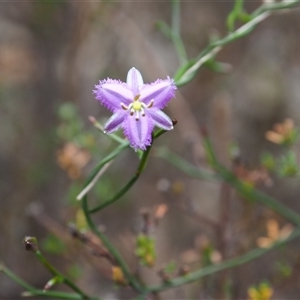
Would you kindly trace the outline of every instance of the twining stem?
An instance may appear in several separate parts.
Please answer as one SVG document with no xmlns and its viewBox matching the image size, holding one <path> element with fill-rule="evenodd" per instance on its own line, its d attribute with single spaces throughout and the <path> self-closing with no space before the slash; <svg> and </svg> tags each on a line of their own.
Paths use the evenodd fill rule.
<svg viewBox="0 0 300 300">
<path fill-rule="evenodd" d="M 194 77 L 199 68 L 205 63 L 214 57 L 222 48 L 224 46 L 230 43 L 247 35 L 254 30 L 257 25 L 269 16 L 272 12 L 276 10 L 280 10 L 290 8 L 297 5 L 300 1 L 300 0 L 293 0 L 289 1 L 286 1 L 270 3 L 266 3 L 262 4 L 259 8 L 249 15 L 250 21 L 246 23 L 234 31 L 230 32 L 229 34 L 222 38 L 217 40 L 212 41 L 196 58 L 190 60 L 186 63 L 180 66 L 174 76 L 174 79 L 177 86 L 181 86 L 191 81 Z"/>
<path fill-rule="evenodd" d="M 291 8 L 299 4 L 300 2 L 300 0 L 288 0 L 290 1 L 285 1 L 269 3 L 264 3 L 251 14 L 252 17 L 255 17 L 260 14 L 267 11 L 273 11 L 287 9 Z"/>
<path fill-rule="evenodd" d="M 102 133 L 105 134 L 104 131 L 104 127 L 97 121 L 95 117 L 91 116 L 89 116 L 89 119 L 95 127 L 97 129 Z M 117 142 L 121 144 L 122 144 L 126 141 L 117 135 L 113 133 L 110 134 L 106 136 L 108 136 L 108 137 Z"/>
<path fill-rule="evenodd" d="M 121 268 L 124 275 L 131 286 L 137 291 L 143 293 L 145 288 L 143 287 L 136 277 L 132 275 L 126 263 L 123 259 L 119 252 L 117 250 L 111 243 L 107 237 L 97 228 L 92 219 L 89 210 L 87 198 L 87 195 L 85 195 L 82 200 L 82 208 L 85 215 L 86 220 L 92 232 L 100 238 L 103 244 L 107 249 L 109 252 L 115 259 L 117 263 L 120 267 Z"/>
<path fill-rule="evenodd" d="M 27 292 L 24 293 L 24 296 L 37 296 L 48 297 L 54 299 L 61 299 L 80 300 L 84 299 L 91 300 L 100 300 L 100 298 L 92 297 L 84 297 L 80 294 L 76 294 L 68 293 L 64 292 L 43 290 L 37 289 L 26 282 L 24 281 L 15 274 L 13 272 L 3 265 L 0 265 L 0 273 L 1 271 L 5 274 L 15 282 L 24 288 Z"/>
<path fill-rule="evenodd" d="M 258 190 L 253 187 L 250 187 L 219 163 L 217 159 L 210 141 L 207 136 L 203 138 L 204 146 L 206 151 L 207 159 L 210 164 L 215 171 L 217 175 L 213 175 L 204 173 L 204 170 L 198 168 L 193 165 L 170 151 L 162 148 L 161 147 L 157 153 L 157 156 L 164 158 L 180 170 L 193 178 L 214 180 L 218 181 L 223 180 L 227 182 L 239 192 L 239 194 L 246 198 L 246 199 L 258 202 L 272 209 L 284 217 L 291 222 L 297 225 L 300 225 L 300 215 L 298 214 L 279 202 L 274 198 Z"/>
<path fill-rule="evenodd" d="M 82 200 L 82 207 L 85 217 L 90 228 L 101 240 L 109 252 L 115 259 L 117 263 L 120 267 L 124 275 L 131 286 L 136 290 L 142 293 L 146 292 L 145 291 L 145 287 L 138 281 L 136 277 L 132 275 L 127 265 L 120 254 L 116 249 L 110 242 L 106 236 L 96 227 L 91 217 L 91 213 L 99 210 L 103 208 L 112 203 L 122 196 L 133 184 L 138 178 L 143 171 L 146 165 L 149 155 L 152 146 L 149 146 L 146 151 L 143 152 L 139 165 L 135 174 L 127 184 L 112 198 L 108 201 L 98 207 L 90 210 L 88 206 L 87 195 L 84 196 Z M 153 134 L 153 141 L 167 131 L 160 129 Z M 98 167 L 93 173 L 87 181 L 85 187 L 87 186 L 95 175 L 97 169 L 99 171 Z M 173 126 L 178 122 L 173 119 Z M 104 165 L 99 163 L 99 167 Z M 107 160 L 106 158 L 105 162 L 106 164 Z"/>
<path fill-rule="evenodd" d="M 76 198 L 78 200 L 80 200 L 92 189 L 99 179 L 106 171 L 109 167 L 113 161 L 114 160 L 112 160 L 103 165 L 103 166 L 98 172 L 94 178 L 92 180 L 80 193 Z"/>
<path fill-rule="evenodd" d="M 65 276 L 61 273 L 54 267 L 51 264 L 42 254 L 39 249 L 34 250 L 35 254 L 41 263 L 48 269 L 51 274 L 59 278 L 60 280 L 60 282 L 64 283 L 80 295 L 82 299 L 90 299 L 90 297 L 84 293 L 81 289 L 76 286 L 69 278 Z"/>
<path fill-rule="evenodd" d="M 238 18 L 243 9 L 244 1 L 245 0 L 235 0 L 234 8 L 233 9 L 229 15 L 228 14 L 227 21 L 227 25 L 228 29 L 230 32 L 233 31 L 236 19 Z"/>
<path fill-rule="evenodd" d="M 180 63 L 181 64 L 186 63 L 187 61 L 187 57 L 186 53 L 185 48 L 181 39 L 180 30 L 180 1 L 178 0 L 172 0 L 172 18 L 171 33 L 171 37 L 177 53 Z"/>
<path fill-rule="evenodd" d="M 90 189 L 91 188 L 87 189 L 88 185 L 92 183 L 95 185 L 96 181 L 95 179 L 101 170 L 110 162 L 119 155 L 121 151 L 122 151 L 129 146 L 129 143 L 128 142 L 124 142 L 120 145 L 113 151 L 98 163 L 94 168 L 89 176 L 87 180 L 84 188 L 77 197 L 77 200 L 81 200 L 87 193 Z"/>
<path fill-rule="evenodd" d="M 258 248 L 251 251 L 243 255 L 236 258 L 232 259 L 200 269 L 196 271 L 186 275 L 182 277 L 175 278 L 156 286 L 148 287 L 148 293 L 155 292 L 160 292 L 167 289 L 176 287 L 180 286 L 197 281 L 201 278 L 221 271 L 239 266 L 247 263 L 258 258 L 263 255 L 281 246 L 286 244 L 286 243 L 295 239 L 300 236 L 300 228 L 297 228 L 292 232 L 288 238 L 275 242 L 271 247 L 267 248 Z"/>
<path fill-rule="evenodd" d="M 221 178 L 235 188 L 238 193 L 247 199 L 253 201 L 258 202 L 268 207 L 284 217 L 291 222 L 299 226 L 300 226 L 300 215 L 284 205 L 278 201 L 274 198 L 252 187 L 250 187 L 241 180 L 237 178 L 234 174 L 218 162 L 213 147 L 209 138 L 206 133 L 203 137 L 203 142 L 207 157 L 208 161 L 212 167 Z"/>
<path fill-rule="evenodd" d="M 155 150 L 154 155 L 157 157 L 165 159 L 167 161 L 172 164 L 178 169 L 190 176 L 196 178 L 203 180 L 209 181 L 216 182 L 220 181 L 220 179 L 215 173 L 205 169 L 199 168 L 187 162 L 179 156 L 172 152 L 168 149 L 164 147 L 156 147 Z"/>
<path fill-rule="evenodd" d="M 134 184 L 139 178 L 143 171 L 145 169 L 152 145 L 150 145 L 147 149 L 147 150 L 142 153 L 142 156 L 139 164 L 135 173 L 134 174 L 126 184 L 115 194 L 107 200 L 102 203 L 94 208 L 90 209 L 89 213 L 94 213 L 103 209 L 111 204 L 115 202 L 123 196 Z M 153 137 L 153 141 L 166 132 L 166 131 L 162 129 L 158 129 L 154 134 Z M 172 121 L 174 125 L 178 122 L 175 120 Z"/>
<path fill-rule="evenodd" d="M 148 159 L 151 147 L 152 146 L 149 146 L 146 151 L 143 152 L 141 160 L 135 173 L 131 179 L 114 195 L 103 203 L 102 203 L 94 208 L 90 209 L 89 213 L 94 213 L 103 209 L 116 201 L 126 193 L 134 184 L 139 178 L 145 167 Z"/>
</svg>

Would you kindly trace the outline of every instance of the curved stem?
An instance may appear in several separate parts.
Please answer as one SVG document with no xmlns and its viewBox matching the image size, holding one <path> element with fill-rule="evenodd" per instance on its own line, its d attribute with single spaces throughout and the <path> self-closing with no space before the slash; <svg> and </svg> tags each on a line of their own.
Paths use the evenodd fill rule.
<svg viewBox="0 0 300 300">
<path fill-rule="evenodd" d="M 95 184 L 97 180 L 94 180 L 102 169 L 111 161 L 120 154 L 120 152 L 129 146 L 129 144 L 130 143 L 126 142 L 117 147 L 117 148 L 108 155 L 97 164 L 92 171 L 87 180 L 84 188 L 79 194 L 77 197 L 77 200 L 81 200 L 87 193 L 90 189 L 87 189 L 88 185 L 92 183 L 94 181 L 94 183 L 92 184 Z"/>
<path fill-rule="evenodd" d="M 172 0 L 172 18 L 171 37 L 177 53 L 179 60 L 181 64 L 186 63 L 187 59 L 187 57 L 184 45 L 181 39 L 180 32 L 180 0 Z"/>
<path fill-rule="evenodd" d="M 136 277 L 131 274 L 127 265 L 117 250 L 110 242 L 107 238 L 101 231 L 97 229 L 91 217 L 91 212 L 95 212 L 103 208 L 112 203 L 122 196 L 133 184 L 137 180 L 144 169 L 146 165 L 152 145 L 147 148 L 147 149 L 143 154 L 135 175 L 131 179 L 125 186 L 125 187 L 118 192 L 115 196 L 108 201 L 98 207 L 90 210 L 88 206 L 87 198 L 86 194 L 82 200 L 82 207 L 85 217 L 90 228 L 101 240 L 109 252 L 115 259 L 117 263 L 120 267 L 124 275 L 133 288 L 141 293 L 145 293 L 145 287 L 140 283 Z M 159 129 L 153 136 L 153 140 L 157 138 L 161 135 L 167 131 Z M 95 168 L 95 170 L 86 183 L 85 186 L 86 187 L 97 173 L 99 170 L 99 168 Z M 99 167 L 103 166 L 103 164 L 108 162 L 107 157 L 102 164 L 100 162 Z M 174 126 L 178 121 L 173 121 Z"/>
<path fill-rule="evenodd" d="M 244 0 L 235 0 L 235 3 L 233 9 L 229 15 L 228 14 L 227 21 L 227 27 L 230 32 L 233 31 L 236 19 L 238 18 L 243 9 L 244 4 Z"/>
<path fill-rule="evenodd" d="M 90 209 L 89 213 L 94 213 L 103 209 L 116 201 L 126 193 L 134 184 L 139 178 L 145 167 L 148 159 L 151 147 L 152 146 L 149 146 L 146 151 L 144 151 L 138 167 L 135 173 L 131 179 L 126 183 L 124 187 L 120 189 L 117 193 L 103 203 L 91 209 Z"/>
<path fill-rule="evenodd" d="M 99 230 L 98 230 L 93 221 L 89 212 L 89 209 L 87 200 L 87 196 L 85 195 L 82 200 L 82 208 L 85 215 L 86 220 L 89 226 L 93 233 L 99 237 L 109 252 L 115 259 L 117 263 L 120 267 L 121 268 L 124 275 L 131 286 L 136 290 L 140 292 L 144 292 L 144 288 L 138 280 L 131 273 L 126 263 L 121 256 L 117 250 L 110 242 L 108 238 Z"/>
<path fill-rule="evenodd" d="M 220 181 L 220 178 L 214 173 L 208 170 L 202 169 L 190 164 L 183 159 L 179 156 L 172 152 L 168 149 L 164 147 L 160 147 L 155 149 L 155 156 L 164 159 L 173 165 L 178 169 L 185 173 L 189 176 L 203 180 L 209 181 L 216 182 Z"/>
<path fill-rule="evenodd" d="M 291 222 L 297 225 L 300 225 L 300 215 L 295 212 L 281 203 L 276 199 L 252 187 L 247 186 L 244 182 L 236 177 L 233 173 L 228 170 L 218 162 L 211 143 L 208 137 L 204 137 L 204 147 L 206 151 L 207 159 L 212 168 L 216 171 L 216 175 L 205 174 L 203 170 L 199 169 L 190 163 L 178 156 L 169 151 L 164 149 L 158 152 L 158 156 L 164 158 L 180 170 L 186 174 L 192 177 L 201 179 L 218 180 L 223 180 L 235 188 L 238 193 L 247 199 L 253 201 L 258 202 L 268 207 L 284 217 Z"/>
<path fill-rule="evenodd" d="M 284 205 L 274 198 L 252 187 L 250 187 L 219 163 L 217 159 L 213 148 L 210 140 L 206 134 L 203 138 L 204 147 L 206 151 L 207 157 L 210 164 L 221 178 L 235 188 L 238 193 L 246 198 L 246 199 L 258 202 L 268 207 L 284 217 L 291 222 L 299 226 L 300 224 L 300 215 Z"/>
<path fill-rule="evenodd" d="M 275 242 L 272 247 L 266 248 L 258 248 L 251 251 L 243 255 L 236 258 L 232 259 L 216 264 L 203 268 L 191 273 L 184 276 L 169 280 L 169 281 L 164 283 L 160 285 L 154 286 L 148 288 L 148 293 L 155 292 L 160 292 L 164 290 L 180 286 L 197 281 L 201 278 L 221 271 L 239 266 L 249 262 L 256 259 L 265 254 L 275 249 L 300 236 L 300 228 L 296 228 L 291 234 L 288 238 Z"/>
<path fill-rule="evenodd" d="M 290 1 L 284 1 L 277 3 L 266 3 L 262 5 L 250 15 L 251 20 L 240 27 L 226 36 L 209 44 L 196 58 L 191 60 L 179 67 L 179 68 L 174 76 L 174 79 L 177 86 L 181 86 L 191 81 L 195 76 L 199 68 L 205 63 L 209 60 L 213 58 L 222 48 L 224 46 L 230 43 L 247 35 L 254 30 L 257 25 L 269 16 L 273 11 L 278 10 L 290 8 L 295 6 L 299 4 L 300 0 L 292 0 Z"/>
<path fill-rule="evenodd" d="M 150 145 L 147 149 L 147 150 L 143 152 L 140 162 L 135 173 L 131 179 L 114 195 L 104 202 L 97 206 L 91 209 L 90 209 L 89 213 L 94 213 L 103 209 L 116 201 L 126 193 L 134 184 L 139 178 L 141 174 L 145 168 L 149 155 L 152 145 Z M 153 135 L 153 141 L 166 132 L 166 131 L 162 129 L 158 129 Z M 174 125 L 175 125 L 177 121 L 173 121 Z"/>
<path fill-rule="evenodd" d="M 15 282 L 28 291 L 24 293 L 24 296 L 40 296 L 47 297 L 55 299 L 63 299 L 78 300 L 82 299 L 93 300 L 100 300 L 100 298 L 92 297 L 84 297 L 80 294 L 75 294 L 63 292 L 55 291 L 46 291 L 38 289 L 37 289 L 21 279 L 19 277 L 6 267 L 2 265 L 0 265 L 0 273 L 1 271 L 5 274 Z"/>
<path fill-rule="evenodd" d="M 126 141 L 117 135 L 113 133 L 107 134 L 104 133 L 104 128 L 93 116 L 89 116 L 89 119 L 95 127 L 97 129 L 103 134 L 104 134 L 113 140 L 121 144 L 122 144 Z"/>
</svg>

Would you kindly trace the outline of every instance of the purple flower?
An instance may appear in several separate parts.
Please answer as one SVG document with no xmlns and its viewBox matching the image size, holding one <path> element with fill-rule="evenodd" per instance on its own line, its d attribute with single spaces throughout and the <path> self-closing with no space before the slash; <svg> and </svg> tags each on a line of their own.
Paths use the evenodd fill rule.
<svg viewBox="0 0 300 300">
<path fill-rule="evenodd" d="M 131 68 L 128 73 L 126 83 L 116 80 L 110 79 L 99 81 L 99 85 L 95 86 L 94 94 L 97 100 L 108 109 L 114 113 L 105 125 L 104 132 L 109 134 L 123 127 L 124 134 L 128 139 L 131 146 L 136 150 L 137 148 L 145 150 L 147 146 L 151 145 L 152 137 L 152 132 L 155 126 L 167 130 L 173 129 L 173 125 L 171 120 L 161 109 L 165 107 L 175 93 L 176 87 L 173 80 L 169 78 L 163 80 L 159 79 L 150 84 L 144 84 L 141 74 L 137 69 Z"/>
</svg>

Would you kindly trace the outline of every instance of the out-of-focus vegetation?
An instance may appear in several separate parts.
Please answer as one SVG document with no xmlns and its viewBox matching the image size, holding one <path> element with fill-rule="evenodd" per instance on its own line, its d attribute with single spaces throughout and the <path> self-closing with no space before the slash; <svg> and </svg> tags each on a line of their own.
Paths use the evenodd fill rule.
<svg viewBox="0 0 300 300">
<path fill-rule="evenodd" d="M 105 299 L 132 299 L 136 297 L 154 299 L 159 291 L 163 299 L 293 299 L 298 298 L 299 248 L 299 191 L 298 128 L 300 119 L 299 54 L 300 9 L 296 7 L 286 10 L 268 10 L 268 0 L 260 10 L 263 1 L 193 2 L 182 1 L 181 6 L 164 2 L 97 1 L 93 2 L 59 1 L 12 2 L 0 3 L 0 190 L 1 198 L 0 221 L 0 266 L 5 273 L 0 273 L 0 297 L 15 298 L 25 291 L 41 296 L 44 287 L 50 297 L 67 297 L 71 288 L 75 299 L 84 299 L 85 293 Z M 98 131 L 110 115 L 91 94 L 95 84 L 107 77 L 125 80 L 127 71 L 134 66 L 142 72 L 146 83 L 173 75 L 180 86 L 166 110 L 171 117 L 178 120 L 174 130 L 157 138 L 145 161 L 139 164 L 138 155 L 124 144 L 112 163 L 89 193 L 89 208 L 96 208 L 126 185 L 137 169 L 144 173 L 133 180 L 135 185 L 119 199 L 93 216 L 95 227 L 92 231 L 83 202 L 76 200 L 95 165 L 115 149 L 122 135 L 118 133 L 114 140 Z M 21 242 L 25 236 L 36 236 L 40 246 L 31 253 L 25 251 Z M 11 270 L 31 286 L 17 286 Z M 274 8 L 289 4 L 273 1 Z M 110 250 L 110 241 L 118 253 Z M 255 27 L 245 28 L 247 21 Z M 233 41 L 239 35 L 244 38 Z"/>
</svg>

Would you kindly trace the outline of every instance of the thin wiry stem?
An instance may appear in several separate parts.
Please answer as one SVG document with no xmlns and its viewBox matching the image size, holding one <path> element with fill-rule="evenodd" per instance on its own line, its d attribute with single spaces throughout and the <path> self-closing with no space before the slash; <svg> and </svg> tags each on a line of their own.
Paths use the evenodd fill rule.
<svg viewBox="0 0 300 300">
<path fill-rule="evenodd" d="M 117 157 L 125 148 L 129 147 L 129 143 L 127 142 L 122 142 L 124 143 L 120 145 L 108 155 L 97 164 L 92 171 L 87 180 L 84 188 L 79 194 L 77 197 L 77 200 L 81 200 L 90 190 L 101 176 L 103 172 L 103 168 L 105 169 L 106 166 L 109 166 L 109 163 Z M 92 184 L 91 188 L 89 188 L 90 184 Z"/>
<path fill-rule="evenodd" d="M 60 282 L 64 283 L 80 295 L 82 299 L 90 299 L 90 297 L 81 290 L 74 282 L 64 275 L 57 270 L 43 255 L 40 250 L 36 249 L 35 254 L 39 260 L 49 271 L 52 275 L 60 279 Z"/>
<path fill-rule="evenodd" d="M 90 296 L 84 297 L 84 296 L 80 294 L 76 294 L 68 293 L 64 292 L 43 290 L 37 289 L 26 282 L 24 281 L 9 269 L 3 265 L 0 264 L 0 273 L 1 271 L 5 274 L 15 282 L 21 286 L 27 291 L 22 294 L 24 296 L 37 296 L 46 297 L 54 299 L 62 299 L 79 300 L 83 299 L 92 300 L 100 300 L 100 298 L 92 297 L 88 297 Z"/>
<path fill-rule="evenodd" d="M 102 133 L 105 134 L 104 131 L 104 127 L 97 121 L 95 117 L 91 116 L 89 116 L 89 119 L 95 127 L 97 129 Z M 108 136 L 108 137 L 117 142 L 121 144 L 122 144 L 126 141 L 117 135 L 113 133 L 110 134 L 106 136 Z"/>
<path fill-rule="evenodd" d="M 172 288 L 180 286 L 197 281 L 201 278 L 221 271 L 239 266 L 247 263 L 254 260 L 271 251 L 299 237 L 300 235 L 300 228 L 297 228 L 291 233 L 289 237 L 283 240 L 280 240 L 274 243 L 271 247 L 267 248 L 258 248 L 248 252 L 241 256 L 216 264 L 208 266 L 186 275 L 182 277 L 171 279 L 169 281 L 156 286 L 149 287 L 148 290 L 149 293 L 154 292 L 160 292 Z"/>
<path fill-rule="evenodd" d="M 126 279 L 133 288 L 137 291 L 142 293 L 144 292 L 144 288 L 143 286 L 134 275 L 132 275 L 126 263 L 123 259 L 119 252 L 117 250 L 111 243 L 107 237 L 97 228 L 92 219 L 89 210 L 90 210 L 88 206 L 87 196 L 85 195 L 82 200 L 82 208 L 86 219 L 90 229 L 91 229 L 93 233 L 97 235 L 100 239 L 109 252 L 114 258 L 122 270 L 123 273 Z"/>
<path fill-rule="evenodd" d="M 181 64 L 186 63 L 187 59 L 187 57 L 184 45 L 181 38 L 180 31 L 180 0 L 172 0 L 172 18 L 171 37 L 174 45 L 180 62 Z"/>
<path fill-rule="evenodd" d="M 196 75 L 199 68 L 214 57 L 222 48 L 222 47 L 239 39 L 247 35 L 254 30 L 257 25 L 273 13 L 274 11 L 286 9 L 293 7 L 300 3 L 300 0 L 293 0 L 289 1 L 286 1 L 270 3 L 266 3 L 262 5 L 256 10 L 251 14 L 249 15 L 250 21 L 246 23 L 234 31 L 230 32 L 229 34 L 222 38 L 217 40 L 212 41 L 196 58 L 190 60 L 186 63 L 180 66 L 174 76 L 174 79 L 177 86 L 181 86 L 191 81 Z"/>
<path fill-rule="evenodd" d="M 103 166 L 92 180 L 80 193 L 76 198 L 77 200 L 81 200 L 94 186 L 100 178 L 105 172 L 111 164 L 114 161 L 112 160 L 103 165 Z"/>
<path fill-rule="evenodd" d="M 146 166 L 152 145 L 148 147 L 146 151 L 142 152 L 142 156 L 139 164 L 136 171 L 132 177 L 130 179 L 120 190 L 107 200 L 95 207 L 90 210 L 89 213 L 94 213 L 103 209 L 111 204 L 115 202 L 123 196 L 134 184 L 139 178 Z M 166 132 L 165 130 L 161 129 L 154 133 L 153 137 L 153 141 Z M 177 122 L 178 121 L 173 121 L 174 126 Z"/>
<path fill-rule="evenodd" d="M 241 180 L 239 179 L 231 172 L 226 168 L 220 164 L 216 157 L 213 147 L 210 140 L 206 134 L 203 139 L 208 161 L 212 167 L 221 178 L 230 185 L 235 188 L 238 193 L 247 199 L 256 202 L 258 202 L 273 210 L 291 222 L 299 226 L 300 226 L 300 215 L 283 204 L 274 198 L 252 187 L 250 187 Z"/>
<path fill-rule="evenodd" d="M 107 200 L 99 205 L 93 208 L 88 212 L 90 213 L 94 213 L 103 209 L 116 201 L 124 195 L 134 184 L 139 178 L 141 174 L 144 169 L 148 159 L 151 148 L 151 146 L 149 146 L 146 151 L 144 151 L 138 167 L 134 175 L 133 176 L 117 193 Z"/>
</svg>

